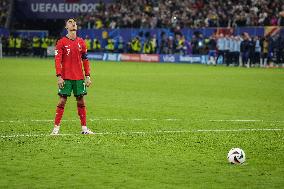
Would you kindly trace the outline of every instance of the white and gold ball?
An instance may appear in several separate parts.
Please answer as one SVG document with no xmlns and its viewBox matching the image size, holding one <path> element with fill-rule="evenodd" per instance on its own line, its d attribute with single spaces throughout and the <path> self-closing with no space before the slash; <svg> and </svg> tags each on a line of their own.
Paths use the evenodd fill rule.
<svg viewBox="0 0 284 189">
<path fill-rule="evenodd" d="M 227 158 L 230 163 L 235 164 L 241 164 L 245 162 L 246 158 L 245 152 L 242 149 L 238 148 L 232 148 L 228 153 Z"/>
</svg>

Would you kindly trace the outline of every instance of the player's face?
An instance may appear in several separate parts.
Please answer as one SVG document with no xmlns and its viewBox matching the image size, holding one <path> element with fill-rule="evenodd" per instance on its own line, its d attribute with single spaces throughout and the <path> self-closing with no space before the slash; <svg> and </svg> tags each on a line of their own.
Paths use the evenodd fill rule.
<svg viewBox="0 0 284 189">
<path fill-rule="evenodd" d="M 66 22 L 66 29 L 69 31 L 77 31 L 77 25 L 75 21 L 76 20 L 70 19 Z"/>
</svg>

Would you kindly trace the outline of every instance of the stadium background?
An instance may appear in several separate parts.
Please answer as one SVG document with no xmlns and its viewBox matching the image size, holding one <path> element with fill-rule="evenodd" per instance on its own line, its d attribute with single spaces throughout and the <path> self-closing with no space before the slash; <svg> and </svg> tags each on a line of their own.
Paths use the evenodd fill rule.
<svg viewBox="0 0 284 189">
<path fill-rule="evenodd" d="M 1 0 L 0 5 L 0 28 L 3 57 L 0 61 L 0 188 L 219 188 L 270 188 L 284 188 L 284 117 L 284 98 L 283 39 L 283 0 L 232 1 L 210 0 L 163 1 L 125 0 L 120 1 L 112 0 L 99 1 L 93 0 Z M 88 127 L 97 133 L 93 136 L 81 136 L 80 131 L 80 121 L 77 116 L 75 98 L 69 97 L 61 125 L 61 134 L 55 137 L 49 135 L 53 126 L 56 105 L 58 101 L 53 52 L 54 45 L 57 39 L 64 35 L 64 18 L 75 17 L 80 27 L 79 35 L 84 38 L 90 47 L 88 55 L 90 59 L 92 86 L 88 88 L 88 95 L 86 96 Z M 227 152 L 234 147 L 240 147 L 246 152 L 246 162 L 240 166 L 230 165 L 227 160 Z M 209 60 L 209 54 L 220 55 L 217 66 L 204 66 Z M 242 64 L 242 54 L 246 55 L 252 68 L 248 69 Z M 242 49 L 234 42 L 246 41 L 248 46 Z M 223 48 L 225 38 L 234 46 Z"/>
<path fill-rule="evenodd" d="M 76 18 L 79 28 L 78 35 L 85 39 L 88 47 L 90 59 L 117 61 L 183 62 L 188 63 L 209 63 L 209 51 L 215 51 L 216 57 L 221 50 L 218 42 L 221 33 L 228 42 L 224 55 L 215 62 L 222 63 L 240 65 L 242 57 L 236 58 L 232 53 L 238 53 L 240 57 L 247 52 L 249 62 L 258 65 L 267 58 L 267 65 L 280 66 L 284 62 L 283 51 L 284 19 L 281 15 L 284 8 L 282 1 L 252 1 L 248 0 L 245 4 L 234 1 L 223 2 L 219 1 L 187 1 L 178 3 L 173 1 L 110 1 L 88 1 L 64 0 L 55 2 L 30 0 L 26 1 L 16 0 L 12 1 L 2 1 L 1 14 L 1 28 L 0 32 L 4 56 L 38 56 L 45 57 L 54 54 L 54 46 L 58 38 L 64 35 L 64 19 L 71 17 Z M 244 33 L 247 33 L 252 43 L 251 47 L 233 48 L 238 37 L 242 42 L 245 38 Z M 263 46 L 265 40 L 268 46 L 266 51 Z M 144 54 L 143 56 L 130 54 Z M 125 56 L 120 53 L 127 53 Z"/>
</svg>

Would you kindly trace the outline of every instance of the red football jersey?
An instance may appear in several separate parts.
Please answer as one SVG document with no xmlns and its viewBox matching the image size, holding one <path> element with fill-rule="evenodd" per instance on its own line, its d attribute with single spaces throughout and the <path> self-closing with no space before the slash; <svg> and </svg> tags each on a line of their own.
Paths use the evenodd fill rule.
<svg viewBox="0 0 284 189">
<path fill-rule="evenodd" d="M 83 39 L 78 37 L 74 40 L 70 39 L 66 37 L 62 37 L 57 43 L 56 45 L 55 52 L 55 59 L 56 75 L 59 76 L 60 74 L 63 79 L 72 80 L 82 80 L 84 79 L 84 75 L 82 67 L 82 63 L 83 64 L 85 75 L 88 76 L 90 75 L 90 71 L 89 62 L 87 58 L 87 50 L 85 42 Z"/>
</svg>

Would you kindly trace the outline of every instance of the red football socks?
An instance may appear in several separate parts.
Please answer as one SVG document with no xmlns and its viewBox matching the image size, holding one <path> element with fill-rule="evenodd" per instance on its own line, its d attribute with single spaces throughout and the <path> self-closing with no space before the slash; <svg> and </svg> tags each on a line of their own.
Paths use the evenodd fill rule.
<svg viewBox="0 0 284 189">
<path fill-rule="evenodd" d="M 81 126 L 86 126 L 86 107 L 85 106 L 81 106 L 77 105 L 78 114 L 80 118 L 81 122 Z"/>
<path fill-rule="evenodd" d="M 81 124 L 81 126 L 86 126 L 86 107 L 83 105 L 77 105 L 78 114 L 80 118 Z M 57 126 L 59 126 L 64 112 L 64 107 L 60 106 L 57 106 L 55 120 L 54 124 Z"/>
<path fill-rule="evenodd" d="M 55 125 L 58 126 L 59 126 L 64 112 L 64 107 L 60 106 L 57 106 L 55 120 Z"/>
</svg>

